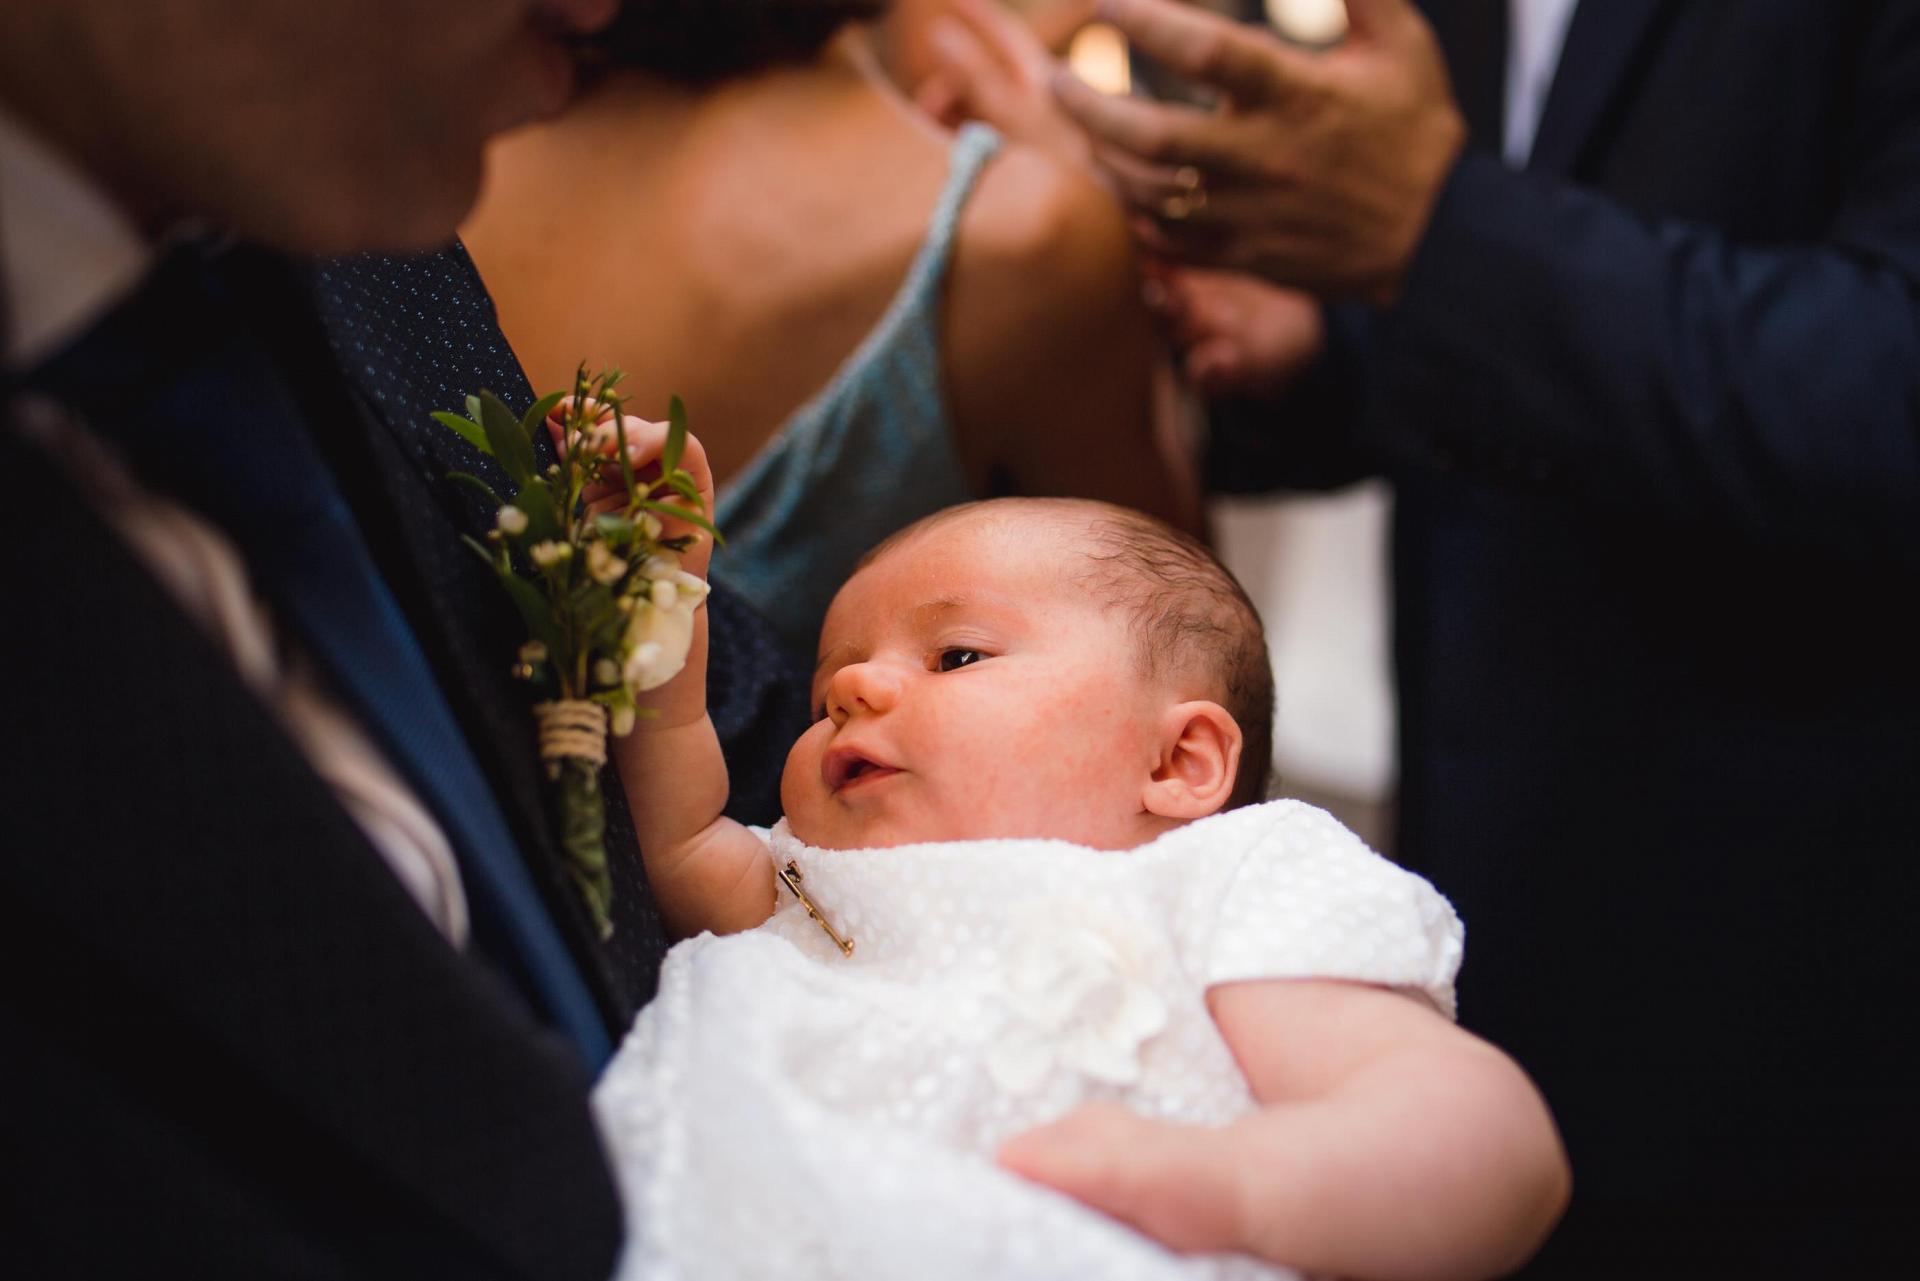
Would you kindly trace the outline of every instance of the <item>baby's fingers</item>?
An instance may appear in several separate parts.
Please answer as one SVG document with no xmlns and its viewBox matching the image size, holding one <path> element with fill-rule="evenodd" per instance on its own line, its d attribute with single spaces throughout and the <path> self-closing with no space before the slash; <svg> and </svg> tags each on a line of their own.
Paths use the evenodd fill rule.
<svg viewBox="0 0 1920 1281">
<path fill-rule="evenodd" d="M 1115 1104 L 1103 1103 L 1085 1107 L 1054 1123 L 1014 1137 L 1001 1147 L 997 1161 L 1011 1172 L 1061 1192 L 1181 1252 L 1232 1251 L 1244 1237 L 1240 1186 L 1218 1130 L 1149 1120 Z"/>
</svg>

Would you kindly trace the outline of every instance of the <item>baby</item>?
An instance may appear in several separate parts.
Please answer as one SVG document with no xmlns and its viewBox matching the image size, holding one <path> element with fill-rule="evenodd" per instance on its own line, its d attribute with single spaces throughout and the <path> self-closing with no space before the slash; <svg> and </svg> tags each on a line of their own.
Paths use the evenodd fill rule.
<svg viewBox="0 0 1920 1281">
<path fill-rule="evenodd" d="M 653 717 L 616 748 L 654 892 L 674 937 L 659 991 L 604 1077 L 595 1101 L 632 1209 L 625 1276 L 1276 1276 L 1278 1267 L 1366 1278 L 1490 1276 L 1512 1269 L 1538 1246 L 1566 1203 L 1569 1173 L 1549 1112 L 1516 1064 L 1450 1022 L 1459 922 L 1432 887 L 1375 856 L 1319 810 L 1262 798 L 1272 698 L 1262 629 L 1244 593 L 1205 549 L 1144 516 L 1090 501 L 1002 499 L 955 508 L 915 524 L 872 551 L 833 601 L 820 640 L 812 726 L 791 750 L 781 787 L 786 818 L 769 833 L 721 818 L 727 775 L 704 705 L 704 630 Z"/>
</svg>

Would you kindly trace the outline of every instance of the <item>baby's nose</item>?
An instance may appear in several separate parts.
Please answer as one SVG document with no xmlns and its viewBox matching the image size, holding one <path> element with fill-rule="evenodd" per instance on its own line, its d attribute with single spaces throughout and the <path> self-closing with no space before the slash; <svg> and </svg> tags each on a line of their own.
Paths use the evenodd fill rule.
<svg viewBox="0 0 1920 1281">
<path fill-rule="evenodd" d="M 839 669 L 831 680 L 828 693 L 829 713 L 837 723 L 842 723 L 856 711 L 868 714 L 882 714 L 897 704 L 899 693 L 899 678 L 882 664 L 869 661 L 849 664 Z"/>
</svg>

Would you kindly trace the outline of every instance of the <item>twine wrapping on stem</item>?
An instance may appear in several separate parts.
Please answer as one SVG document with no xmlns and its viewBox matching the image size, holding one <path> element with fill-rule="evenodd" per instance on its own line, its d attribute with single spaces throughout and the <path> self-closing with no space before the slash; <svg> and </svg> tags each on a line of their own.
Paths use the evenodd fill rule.
<svg viewBox="0 0 1920 1281">
<path fill-rule="evenodd" d="M 589 700 L 563 699 L 534 704 L 541 756 L 557 784 L 561 843 L 567 857 L 567 869 L 602 939 L 612 936 L 612 885 L 605 848 L 604 808 L 599 773 L 606 760 L 607 709 Z"/>
<path fill-rule="evenodd" d="M 597 769 L 607 760 L 607 708 L 597 703 L 579 698 L 537 702 L 533 708 L 537 723 L 541 758 L 550 763 L 570 759 L 584 760 Z"/>
</svg>

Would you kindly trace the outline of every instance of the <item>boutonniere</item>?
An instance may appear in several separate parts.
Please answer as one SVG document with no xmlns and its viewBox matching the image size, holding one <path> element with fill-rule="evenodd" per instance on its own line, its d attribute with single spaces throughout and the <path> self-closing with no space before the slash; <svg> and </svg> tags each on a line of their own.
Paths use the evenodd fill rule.
<svg viewBox="0 0 1920 1281">
<path fill-rule="evenodd" d="M 570 392 L 553 392 L 518 416 L 485 390 L 466 399 L 467 416 L 441 412 L 432 416 L 498 462 L 515 488 L 504 498 L 478 476 L 455 472 L 449 478 L 482 491 L 496 511 L 495 526 L 483 539 L 465 539 L 494 572 L 525 623 L 530 638 L 519 650 L 514 673 L 548 695 L 535 705 L 539 751 L 556 791 L 561 840 L 571 877 L 603 937 L 611 935 L 611 884 L 604 842 L 604 807 L 599 778 L 609 733 L 623 736 L 646 711 L 638 696 L 669 681 L 685 664 L 707 583 L 682 569 L 679 558 L 704 533 L 720 541 L 694 478 L 680 467 L 687 435 L 685 411 L 677 396 L 671 400 L 664 451 L 656 464 L 637 468 L 626 444 L 629 435 L 618 369 L 592 377 L 582 368 Z M 532 443 L 540 430 L 552 435 L 560 461 L 540 470 Z M 667 521 L 693 531 L 667 537 Z"/>
</svg>

